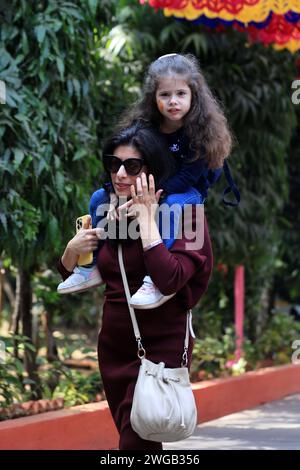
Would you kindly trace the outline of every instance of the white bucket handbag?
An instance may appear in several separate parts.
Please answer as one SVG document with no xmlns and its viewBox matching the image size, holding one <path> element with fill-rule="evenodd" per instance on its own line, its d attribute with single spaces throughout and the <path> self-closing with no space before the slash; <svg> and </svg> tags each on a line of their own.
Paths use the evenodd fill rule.
<svg viewBox="0 0 300 470">
<path fill-rule="evenodd" d="M 187 355 L 189 340 L 189 331 L 191 320 L 191 310 L 187 313 L 186 330 L 181 367 L 177 368 L 166 368 L 162 361 L 158 364 L 146 359 L 146 352 L 142 345 L 141 337 L 134 310 L 130 305 L 130 294 L 123 259 L 121 243 L 118 247 L 118 257 L 125 291 L 138 348 L 137 354 L 141 361 L 141 364 L 134 393 L 130 419 L 132 427 L 139 436 L 146 440 L 161 442 L 170 442 L 185 439 L 193 434 L 197 421 L 197 411 L 193 394 L 190 383 L 187 365 Z"/>
</svg>

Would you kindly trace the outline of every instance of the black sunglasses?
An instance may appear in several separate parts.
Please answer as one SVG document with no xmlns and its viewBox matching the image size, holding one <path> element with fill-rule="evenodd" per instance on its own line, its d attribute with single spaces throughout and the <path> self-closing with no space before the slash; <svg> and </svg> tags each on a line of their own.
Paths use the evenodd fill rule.
<svg viewBox="0 0 300 470">
<path fill-rule="evenodd" d="M 122 165 L 124 165 L 125 170 L 128 175 L 133 176 L 137 175 L 141 170 L 145 163 L 143 159 L 137 158 L 127 158 L 126 160 L 122 160 L 114 155 L 104 155 L 103 162 L 105 170 L 110 173 L 117 173 Z"/>
</svg>

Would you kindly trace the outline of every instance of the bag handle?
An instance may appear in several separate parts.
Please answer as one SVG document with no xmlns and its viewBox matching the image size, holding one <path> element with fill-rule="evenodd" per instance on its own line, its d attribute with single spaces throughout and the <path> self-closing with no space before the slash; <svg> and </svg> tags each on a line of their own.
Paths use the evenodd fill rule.
<svg viewBox="0 0 300 470">
<path fill-rule="evenodd" d="M 129 310 L 134 332 L 135 337 L 138 344 L 138 349 L 137 354 L 140 359 L 146 356 L 146 352 L 142 345 L 141 336 L 136 317 L 135 312 L 130 303 L 131 294 L 130 294 L 123 258 L 122 246 L 119 242 L 118 247 L 118 259 L 127 302 Z M 192 314 L 192 310 L 190 309 L 187 314 L 186 323 L 186 330 L 184 344 L 184 353 L 183 351 L 181 366 L 183 367 L 187 367 L 188 358 L 187 355 L 189 343 L 189 327 L 191 319 Z"/>
</svg>

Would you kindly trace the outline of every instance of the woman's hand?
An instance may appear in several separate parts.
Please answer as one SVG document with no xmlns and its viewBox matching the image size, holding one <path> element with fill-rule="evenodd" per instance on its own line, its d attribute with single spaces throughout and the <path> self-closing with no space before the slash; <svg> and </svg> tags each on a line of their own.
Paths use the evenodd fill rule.
<svg viewBox="0 0 300 470">
<path fill-rule="evenodd" d="M 128 210 L 127 217 L 134 216 L 137 220 L 139 225 L 142 244 L 144 249 L 146 249 L 154 243 L 161 240 L 161 237 L 157 225 L 155 217 L 158 206 L 158 202 L 163 191 L 162 188 L 155 193 L 155 184 L 153 175 L 149 174 L 149 188 L 148 185 L 147 178 L 145 173 L 142 173 L 141 178 L 139 176 L 136 180 L 136 188 L 132 184 L 131 189 L 132 202 Z"/>
<path fill-rule="evenodd" d="M 136 183 L 136 189 L 134 185 L 131 186 L 131 194 L 133 203 L 131 207 L 134 212 L 136 213 L 136 217 L 139 223 L 140 224 L 147 221 L 151 220 L 155 220 L 155 216 L 158 206 L 158 202 L 161 194 L 164 190 L 159 190 L 155 194 L 155 185 L 154 178 L 152 174 L 149 175 L 149 188 L 148 185 L 147 178 L 145 173 L 142 173 L 140 177 L 137 178 Z"/>
<path fill-rule="evenodd" d="M 78 256 L 81 254 L 87 253 L 93 251 L 97 248 L 98 244 L 98 237 L 99 239 L 101 229 L 97 228 L 93 229 L 90 229 L 91 218 L 89 218 L 81 229 L 77 233 L 69 242 L 67 246 L 67 250 Z"/>
<path fill-rule="evenodd" d="M 155 216 L 158 206 L 158 202 L 163 191 L 162 188 L 155 193 L 155 185 L 154 178 L 152 174 L 149 175 L 149 188 L 148 185 L 147 178 L 145 173 L 142 173 L 141 176 L 136 179 L 136 189 L 134 185 L 131 186 L 131 193 L 132 199 L 119 207 L 118 210 L 120 217 L 136 217 L 140 225 L 144 221 L 145 222 L 149 222 L 149 219 L 155 220 Z"/>
</svg>

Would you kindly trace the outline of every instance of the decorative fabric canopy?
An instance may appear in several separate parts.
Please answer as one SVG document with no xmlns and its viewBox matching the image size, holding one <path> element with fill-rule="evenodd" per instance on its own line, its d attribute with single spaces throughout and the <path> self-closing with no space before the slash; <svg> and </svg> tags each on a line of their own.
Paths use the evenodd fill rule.
<svg viewBox="0 0 300 470">
<path fill-rule="evenodd" d="M 227 26 L 230 25 L 236 29 L 247 32 L 251 41 L 260 41 L 267 45 L 271 44 L 278 49 L 288 48 L 292 53 L 300 49 L 300 0 L 140 0 L 140 4 L 148 1 L 149 5 L 155 8 L 163 8 L 165 16 L 174 16 L 178 18 L 205 24 L 211 27 Z"/>
</svg>

